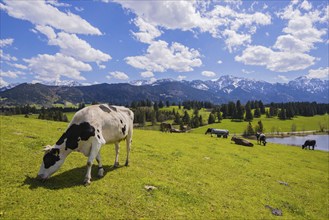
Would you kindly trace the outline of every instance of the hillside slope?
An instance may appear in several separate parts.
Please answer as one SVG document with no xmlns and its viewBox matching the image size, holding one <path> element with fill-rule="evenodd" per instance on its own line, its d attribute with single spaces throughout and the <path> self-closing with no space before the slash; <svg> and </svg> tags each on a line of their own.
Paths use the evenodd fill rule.
<svg viewBox="0 0 329 220">
<path fill-rule="evenodd" d="M 0 193 L 0 214 L 3 219 L 29 218 L 38 219 L 66 218 L 79 219 L 138 219 L 142 218 L 159 219 L 225 219 L 229 218 L 240 219 L 277 219 L 265 205 L 282 210 L 282 219 L 326 219 L 328 215 L 328 152 L 302 150 L 298 148 L 272 144 L 265 147 L 255 145 L 252 149 L 233 144 L 228 140 L 212 138 L 203 134 L 173 134 L 150 131 L 135 130 L 131 155 L 130 166 L 113 169 L 114 149 L 113 145 L 105 145 L 101 150 L 106 175 L 101 179 L 96 178 L 97 168 L 92 169 L 93 181 L 87 188 L 82 185 L 85 173 L 86 158 L 81 153 L 72 153 L 66 160 L 62 168 L 44 184 L 35 180 L 43 155 L 41 147 L 55 142 L 66 129 L 67 123 L 44 121 L 16 116 L 8 117 L 0 116 L 1 124 L 1 137 L 0 184 L 2 189 Z M 123 143 L 120 160 L 123 164 L 125 156 L 125 148 Z M 146 185 L 157 187 L 153 190 L 145 190 Z M 281 181 L 289 185 L 280 184 Z"/>
</svg>

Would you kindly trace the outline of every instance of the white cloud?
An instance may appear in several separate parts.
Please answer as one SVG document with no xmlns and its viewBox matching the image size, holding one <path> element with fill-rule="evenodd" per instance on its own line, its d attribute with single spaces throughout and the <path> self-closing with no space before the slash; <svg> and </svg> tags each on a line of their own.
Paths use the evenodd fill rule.
<svg viewBox="0 0 329 220">
<path fill-rule="evenodd" d="M 321 10 L 316 9 L 312 10 L 311 4 L 304 0 L 301 4 L 297 5 L 297 3 L 289 5 L 277 14 L 281 19 L 288 20 L 287 26 L 282 31 L 288 35 L 279 36 L 279 37 L 276 44 L 281 44 L 278 41 L 289 41 L 290 43 L 286 44 L 287 48 L 280 47 L 281 50 L 289 50 L 292 44 L 294 44 L 293 49 L 299 48 L 297 49 L 302 52 L 307 52 L 314 48 L 314 44 L 317 43 L 323 42 L 325 41 L 321 38 L 327 33 L 327 29 L 318 27 L 317 26 L 318 23 L 328 23 L 328 9 L 325 8 Z M 298 5 L 301 8 L 307 8 L 307 12 L 303 13 L 298 9 Z"/>
<path fill-rule="evenodd" d="M 154 76 L 153 72 L 149 71 L 144 71 L 146 72 L 141 72 L 140 76 L 141 74 L 141 77 L 146 78 L 154 77 Z"/>
<path fill-rule="evenodd" d="M 182 75 L 179 75 L 177 78 L 178 81 L 182 81 L 182 80 L 186 79 L 186 76 Z"/>
<path fill-rule="evenodd" d="M 283 72 L 302 70 L 314 64 L 315 58 L 307 54 L 300 53 L 282 52 L 277 52 L 272 50 L 272 49 L 261 46 L 250 46 L 244 50 L 241 56 L 236 56 L 235 59 L 236 61 L 241 62 L 248 65 L 253 65 L 264 66 L 268 69 L 272 71 Z"/>
<path fill-rule="evenodd" d="M 249 71 L 245 69 L 240 70 L 243 71 L 241 72 L 247 74 L 254 73 L 254 71 Z"/>
<path fill-rule="evenodd" d="M 59 29 L 69 33 L 101 35 L 101 33 L 99 29 L 93 26 L 85 20 L 79 16 L 70 12 L 65 13 L 60 11 L 60 10 L 44 1 L 33 1 L 33 3 L 26 1 L 20 1 L 4 0 L 5 4 L 1 4 L 0 8 L 4 10 L 11 16 L 18 19 L 27 20 L 36 25 L 40 25 L 45 26 L 47 25 L 57 29 Z"/>
<path fill-rule="evenodd" d="M 310 11 L 308 10 L 312 9 L 312 4 L 310 3 L 306 0 L 304 0 L 301 5 L 300 7 L 305 10 Z"/>
<path fill-rule="evenodd" d="M 201 56 L 197 50 L 188 48 L 181 44 L 175 42 L 169 47 L 168 43 L 160 40 L 152 42 L 148 48 L 146 54 L 142 56 L 126 57 L 125 60 L 128 64 L 136 68 L 143 69 L 148 71 L 159 72 L 164 72 L 170 69 L 180 72 L 185 72 L 192 71 L 193 67 L 197 67 L 201 66 L 202 62 L 199 58 Z"/>
<path fill-rule="evenodd" d="M 0 88 L 4 87 L 9 85 L 9 83 L 3 80 L 1 76 L 0 79 Z"/>
<path fill-rule="evenodd" d="M 324 68 L 322 67 L 318 69 L 313 69 L 309 70 L 309 74 L 306 76 L 309 78 L 316 78 L 329 80 L 329 67 Z"/>
<path fill-rule="evenodd" d="M 3 59 L 5 61 L 17 61 L 18 59 L 14 56 L 12 56 L 9 54 L 4 53 L 2 49 L 0 49 L 0 59 L 2 63 Z"/>
<path fill-rule="evenodd" d="M 223 63 L 222 60 L 218 60 L 217 62 L 218 64 L 222 64 Z"/>
<path fill-rule="evenodd" d="M 161 34 L 157 28 L 157 27 L 161 27 L 165 29 L 174 30 L 192 31 L 209 32 L 213 37 L 226 39 L 227 46 L 231 51 L 236 48 L 247 43 L 250 43 L 251 35 L 255 33 L 257 29 L 257 26 L 267 25 L 271 23 L 271 15 L 259 12 L 249 14 L 238 8 L 242 1 L 231 1 L 221 2 L 222 5 L 216 4 L 213 8 L 209 7 L 209 2 L 199 1 L 136 1 L 114 0 L 114 2 L 120 3 L 122 7 L 137 15 L 137 21 L 142 21 L 152 27 L 152 32 L 147 29 L 138 33 L 134 33 L 134 35 L 139 41 L 150 43 L 150 41 Z M 138 27 L 142 26 L 142 24 L 136 24 Z"/>
<path fill-rule="evenodd" d="M 126 80 L 129 79 L 129 76 L 123 72 L 117 71 L 113 72 L 108 73 L 111 75 L 106 76 L 106 78 L 111 79 L 112 77 L 116 79 L 122 80 Z"/>
<path fill-rule="evenodd" d="M 1 77 L 16 78 L 20 75 L 24 75 L 26 74 L 20 71 L 4 71 L 0 70 L 0 75 Z"/>
<path fill-rule="evenodd" d="M 223 33 L 224 36 L 226 37 L 225 42 L 228 48 L 229 52 L 232 52 L 237 46 L 246 45 L 250 43 L 251 41 L 251 35 L 247 35 L 239 34 L 236 32 L 235 31 L 226 29 Z"/>
<path fill-rule="evenodd" d="M 191 30 L 197 27 L 202 20 L 200 13 L 196 9 L 195 5 L 195 1 L 133 1 L 117 0 L 113 0 L 121 5 L 125 8 L 132 11 L 137 15 L 142 18 L 147 22 L 153 25 L 165 27 L 167 29 L 172 29 Z"/>
<path fill-rule="evenodd" d="M 84 10 L 84 8 L 80 7 L 74 7 L 75 10 L 79 12 L 85 11 Z"/>
<path fill-rule="evenodd" d="M 161 35 L 161 31 L 158 30 L 155 26 L 150 24 L 151 23 L 144 22 L 146 21 L 139 17 L 135 19 L 134 20 L 134 24 L 138 27 L 139 27 L 140 32 L 135 33 L 134 31 L 133 34 L 140 42 L 141 42 L 150 44 L 153 40 Z"/>
<path fill-rule="evenodd" d="M 288 82 L 289 80 L 286 76 L 280 75 L 278 75 L 277 78 L 278 79 L 283 82 Z"/>
<path fill-rule="evenodd" d="M 47 26 L 43 26 L 37 25 L 36 29 L 47 36 L 49 40 L 47 44 L 61 47 L 60 48 L 60 52 L 65 55 L 70 56 L 82 61 L 89 62 L 105 62 L 111 59 L 111 56 L 91 47 L 91 45 L 85 41 L 81 39 L 75 34 L 70 34 L 63 32 L 59 32 L 57 35 L 51 27 Z"/>
<path fill-rule="evenodd" d="M 204 71 L 200 74 L 207 77 L 215 77 L 216 75 L 217 74 L 211 71 Z"/>
<path fill-rule="evenodd" d="M 273 48 L 283 51 L 292 52 L 309 52 L 313 47 L 314 46 L 306 41 L 300 40 L 289 34 L 290 35 L 282 35 L 278 37 L 276 42 Z"/>
<path fill-rule="evenodd" d="M 26 68 L 27 70 L 27 66 L 23 65 L 24 64 L 12 63 L 6 63 L 9 65 L 16 68 L 25 70 Z"/>
<path fill-rule="evenodd" d="M 271 49 L 263 46 L 249 46 L 243 51 L 241 56 L 236 56 L 234 60 L 250 65 L 264 66 L 270 70 L 280 72 L 286 72 L 306 69 L 307 68 L 315 63 L 316 58 L 308 54 L 306 54 L 315 48 L 315 43 L 326 42 L 322 38 L 328 31 L 324 28 L 320 28 L 317 24 L 328 22 L 325 18 L 329 18 L 326 14 L 327 9 L 322 9 L 321 11 L 317 9 L 312 10 L 312 6 L 306 1 L 298 4 L 298 1 L 294 1 L 281 11 L 277 13 L 278 17 L 284 20 L 288 20 L 287 26 L 282 30 L 285 34 L 279 36 Z M 298 8 L 303 8 L 307 11 L 303 13 Z"/>
<path fill-rule="evenodd" d="M 105 69 L 107 67 L 105 65 L 99 64 L 98 65 L 99 69 Z"/>
<path fill-rule="evenodd" d="M 28 63 L 28 67 L 30 71 L 37 75 L 34 77 L 39 80 L 46 81 L 51 81 L 60 80 L 62 76 L 72 79 L 77 80 L 85 80 L 85 78 L 81 75 L 81 71 L 90 71 L 93 69 L 90 65 L 77 60 L 71 57 L 66 56 L 60 53 L 56 53 L 55 55 L 41 54 L 35 57 L 28 59 L 24 59 L 25 62 Z"/>
<path fill-rule="evenodd" d="M 12 44 L 14 40 L 15 39 L 9 38 L 5 39 L 0 39 L 0 48 L 3 47 L 12 45 Z"/>
</svg>

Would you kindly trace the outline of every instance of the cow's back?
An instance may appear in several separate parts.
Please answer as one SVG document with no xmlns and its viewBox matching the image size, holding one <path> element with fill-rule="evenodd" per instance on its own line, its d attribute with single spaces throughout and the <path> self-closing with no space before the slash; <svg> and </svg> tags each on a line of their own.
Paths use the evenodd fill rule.
<svg viewBox="0 0 329 220">
<path fill-rule="evenodd" d="M 128 134 L 132 135 L 133 123 L 134 116 L 133 112 L 129 109 L 121 106 L 115 106 L 104 104 L 96 105 L 89 106 L 77 112 L 74 116 L 69 126 L 75 124 L 88 123 L 96 129 L 96 135 L 102 136 L 106 143 L 114 143 L 126 138 Z"/>
</svg>

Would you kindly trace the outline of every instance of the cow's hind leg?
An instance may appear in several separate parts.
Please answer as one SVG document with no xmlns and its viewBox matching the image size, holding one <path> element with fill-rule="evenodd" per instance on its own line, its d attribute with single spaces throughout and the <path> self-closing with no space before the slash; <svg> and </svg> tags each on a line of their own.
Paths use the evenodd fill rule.
<svg viewBox="0 0 329 220">
<path fill-rule="evenodd" d="M 119 166 L 119 158 L 120 146 L 118 141 L 116 144 L 115 142 L 115 147 L 116 155 L 114 164 L 114 168 L 118 168 Z"/>
<path fill-rule="evenodd" d="M 96 158 L 99 153 L 99 151 L 101 147 L 101 143 L 99 143 L 96 139 L 94 140 L 93 140 L 90 153 L 88 157 L 87 164 L 87 171 L 84 182 L 85 185 L 89 185 L 91 182 L 91 170 L 94 159 Z"/>
<path fill-rule="evenodd" d="M 96 157 L 96 159 L 98 163 L 98 177 L 103 177 L 104 175 L 104 171 L 101 159 L 100 150 Z"/>
<path fill-rule="evenodd" d="M 131 147 L 132 139 L 131 135 L 128 135 L 127 139 L 126 137 L 126 145 L 127 155 L 126 159 L 125 166 L 128 166 L 129 164 L 129 156 Z"/>
</svg>

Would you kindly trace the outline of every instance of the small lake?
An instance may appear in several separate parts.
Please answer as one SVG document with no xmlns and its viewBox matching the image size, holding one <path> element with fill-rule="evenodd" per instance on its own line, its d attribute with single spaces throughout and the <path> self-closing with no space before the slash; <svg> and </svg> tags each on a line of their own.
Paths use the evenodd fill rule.
<svg viewBox="0 0 329 220">
<path fill-rule="evenodd" d="M 309 139 L 313 139 L 317 141 L 316 142 L 315 150 L 318 150 L 329 151 L 329 135 L 308 135 L 306 136 L 294 136 L 279 138 L 266 138 L 267 142 L 269 142 L 283 144 L 295 146 L 299 146 L 301 148 L 305 141 Z"/>
</svg>

